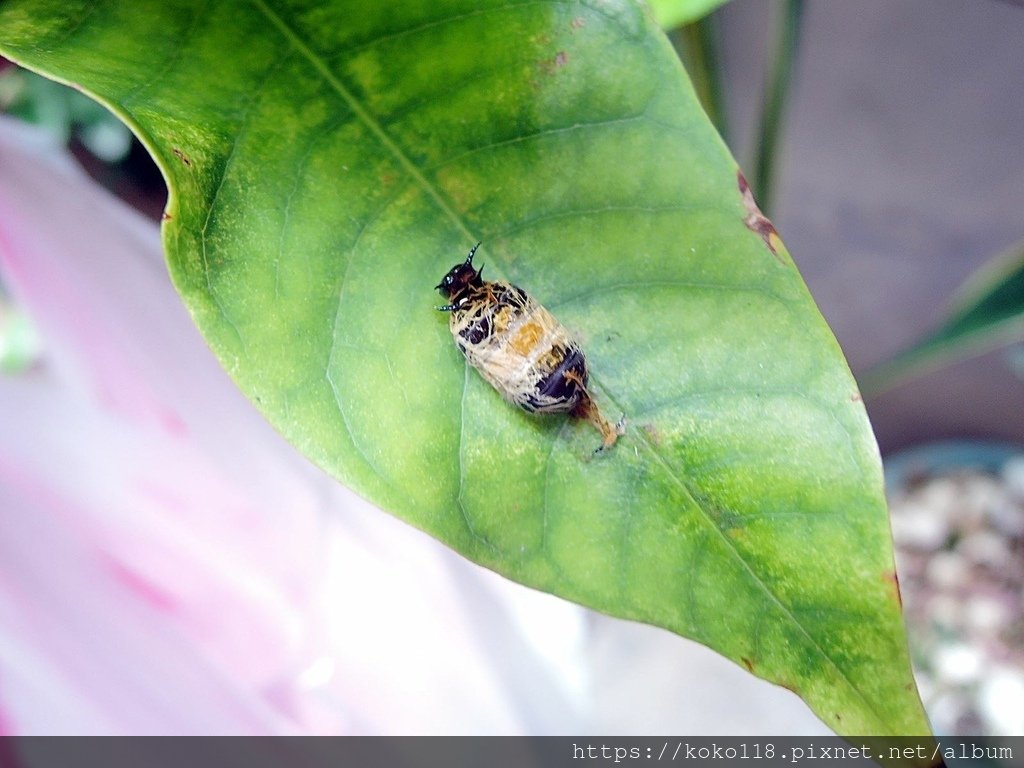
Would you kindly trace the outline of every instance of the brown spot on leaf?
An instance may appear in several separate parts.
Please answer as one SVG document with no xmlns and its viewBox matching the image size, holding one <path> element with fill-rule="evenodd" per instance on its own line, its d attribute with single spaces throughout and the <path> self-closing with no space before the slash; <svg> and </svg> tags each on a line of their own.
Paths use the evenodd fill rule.
<svg viewBox="0 0 1024 768">
<path fill-rule="evenodd" d="M 763 215 L 757 204 L 747 181 L 741 171 L 737 170 L 737 179 L 743 202 L 748 214 L 744 219 L 744 224 L 763 239 L 768 248 L 781 264 L 786 264 L 778 255 L 778 245 L 782 243 L 779 235 L 771 221 Z"/>
<path fill-rule="evenodd" d="M 161 220 L 164 221 L 168 221 L 172 220 L 173 216 L 165 211 L 161 213 Z"/>
<path fill-rule="evenodd" d="M 572 19 L 570 26 L 574 30 L 582 28 L 586 25 L 586 19 L 581 16 Z"/>
<path fill-rule="evenodd" d="M 753 673 L 754 669 L 754 665 L 752 661 L 745 657 L 741 657 L 742 662 L 749 672 Z"/>
<path fill-rule="evenodd" d="M 173 148 L 173 154 L 187 167 L 191 167 L 191 161 L 185 153 L 181 150 L 177 148 Z"/>
<path fill-rule="evenodd" d="M 559 69 L 567 64 L 568 60 L 568 54 L 564 51 L 558 51 L 553 58 L 544 60 L 540 62 L 540 68 L 545 74 L 549 75 L 553 74 Z"/>
<path fill-rule="evenodd" d="M 852 402 L 862 402 L 862 396 L 860 392 L 854 392 L 850 398 Z"/>
<path fill-rule="evenodd" d="M 897 574 L 894 570 L 892 571 L 887 571 L 883 576 L 886 581 L 889 582 L 894 592 L 897 601 L 902 610 L 902 599 Z"/>
</svg>

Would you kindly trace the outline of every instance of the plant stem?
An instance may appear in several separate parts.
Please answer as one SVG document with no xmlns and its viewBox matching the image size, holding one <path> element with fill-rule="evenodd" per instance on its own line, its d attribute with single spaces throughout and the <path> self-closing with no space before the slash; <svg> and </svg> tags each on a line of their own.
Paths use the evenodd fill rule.
<svg viewBox="0 0 1024 768">
<path fill-rule="evenodd" d="M 804 0 L 781 0 L 778 36 L 772 60 L 770 79 L 766 86 L 757 141 L 755 148 L 753 190 L 760 207 L 767 215 L 771 214 L 775 167 L 782 119 L 785 109 L 797 51 L 804 4 Z"/>
</svg>

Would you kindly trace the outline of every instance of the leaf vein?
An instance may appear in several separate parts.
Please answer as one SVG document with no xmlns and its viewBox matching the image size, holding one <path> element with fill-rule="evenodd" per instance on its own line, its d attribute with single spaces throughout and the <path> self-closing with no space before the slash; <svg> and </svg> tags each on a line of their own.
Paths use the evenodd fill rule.
<svg viewBox="0 0 1024 768">
<path fill-rule="evenodd" d="M 450 15 L 417 24 L 413 26 L 386 34 L 373 37 L 348 48 L 339 55 L 358 53 L 386 42 L 414 35 L 474 17 L 523 9 L 538 6 L 559 6 L 570 7 L 579 5 L 596 14 L 614 22 L 618 21 L 615 16 L 593 6 L 571 0 L 560 2 L 556 0 L 528 0 L 524 2 L 508 2 L 488 8 L 479 8 L 469 12 Z"/>
<path fill-rule="evenodd" d="M 348 112 L 340 112 L 328 125 L 314 134 L 308 142 L 307 146 L 297 163 L 291 187 L 286 196 L 283 207 L 282 220 L 278 241 L 278 252 L 274 264 L 274 283 L 275 297 L 280 297 L 280 278 L 281 264 L 284 258 L 285 242 L 290 223 L 291 211 L 293 200 L 301 187 L 305 169 L 317 145 L 336 127 L 341 124 L 348 115 Z"/>
<path fill-rule="evenodd" d="M 188 44 L 196 34 L 212 3 L 212 0 L 207 0 L 193 16 L 186 30 L 175 41 L 173 50 L 158 69 L 149 78 L 133 87 L 119 99 L 122 107 L 127 110 L 129 106 L 140 94 L 165 77 L 180 62 L 186 59 Z"/>
<path fill-rule="evenodd" d="M 624 282 L 607 285 L 599 285 L 576 294 L 565 297 L 559 297 L 546 303 L 549 307 L 553 308 L 589 299 L 602 294 L 621 291 L 660 288 L 678 288 L 696 290 L 754 293 L 763 295 L 774 299 L 786 305 L 786 300 L 763 285 L 726 284 L 722 283 L 704 283 L 695 281 L 679 280 L 657 280 L 655 281 L 646 281 Z"/>
<path fill-rule="evenodd" d="M 284 62 L 283 58 L 267 70 L 266 74 L 250 96 L 245 102 L 238 119 L 238 126 L 232 137 L 232 142 L 227 155 L 219 166 L 216 184 L 207 206 L 206 216 L 199 233 L 201 262 L 208 294 L 222 317 L 232 330 L 244 352 L 245 342 L 240 330 L 228 313 L 218 293 L 214 288 L 209 253 L 209 229 L 214 220 L 218 202 L 242 139 L 248 129 L 252 111 L 258 101 L 263 90 L 277 69 Z"/>
<path fill-rule="evenodd" d="M 359 242 L 365 233 L 371 226 L 399 196 L 404 187 L 397 183 L 395 190 L 373 214 L 366 219 L 355 236 L 349 249 L 349 258 L 339 281 L 335 310 L 331 326 L 331 343 L 324 364 L 324 377 L 331 389 L 337 410 L 353 448 L 371 470 L 389 486 L 394 486 L 364 451 L 353 431 L 339 390 L 332 374 L 333 362 L 336 351 L 342 347 L 352 347 L 339 342 L 339 326 L 345 286 L 355 259 Z"/>
<path fill-rule="evenodd" d="M 89 19 L 94 15 L 99 8 L 107 4 L 104 0 L 98 0 L 88 7 L 87 7 L 84 13 L 55 39 L 50 41 L 50 45 L 54 47 L 63 45 L 70 41 L 84 26 Z"/>
<path fill-rule="evenodd" d="M 523 133 L 511 138 L 492 142 L 463 151 L 426 168 L 428 172 L 436 171 L 447 167 L 465 158 L 478 153 L 557 135 L 569 133 L 581 130 L 610 127 L 640 122 L 646 119 L 646 111 L 626 116 L 575 123 L 571 125 L 552 128 L 545 128 L 529 133 Z"/>
<path fill-rule="evenodd" d="M 521 221 L 514 226 L 490 235 L 491 240 L 503 239 L 536 225 L 550 221 L 601 214 L 622 212 L 647 213 L 658 213 L 672 211 L 689 211 L 698 210 L 695 206 L 684 204 L 652 205 L 613 205 L 597 206 L 575 209 L 569 209 L 549 214 L 545 214 Z"/>
</svg>

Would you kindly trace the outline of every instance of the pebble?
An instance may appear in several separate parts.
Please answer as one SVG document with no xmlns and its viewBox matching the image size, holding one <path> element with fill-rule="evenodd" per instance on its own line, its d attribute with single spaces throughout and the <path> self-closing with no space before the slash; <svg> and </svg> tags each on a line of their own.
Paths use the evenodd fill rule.
<svg viewBox="0 0 1024 768">
<path fill-rule="evenodd" d="M 990 672 L 985 678 L 980 687 L 978 697 L 978 703 L 987 735 L 1019 735 L 1024 733 L 1024 671 L 1003 667 L 999 667 Z"/>
<path fill-rule="evenodd" d="M 978 474 L 964 479 L 960 487 L 958 507 L 963 515 L 965 511 L 967 520 L 970 527 L 984 522 L 984 518 L 988 510 L 995 504 L 1007 498 L 1007 494 L 994 476 Z"/>
<path fill-rule="evenodd" d="M 946 630 L 958 628 L 962 624 L 963 604 L 961 600 L 949 594 L 940 593 L 930 596 L 926 604 L 926 611 L 935 627 Z"/>
<path fill-rule="evenodd" d="M 966 605 L 965 612 L 965 622 L 973 630 L 985 633 L 997 633 L 1009 624 L 1012 618 L 1012 606 L 1009 596 L 984 595 L 972 598 Z"/>
<path fill-rule="evenodd" d="M 943 515 L 937 514 L 935 510 L 918 504 L 909 504 L 901 509 L 900 514 L 892 517 L 892 529 L 894 540 L 897 544 L 905 547 L 921 549 L 935 549 L 945 544 L 949 534 L 949 529 Z"/>
<path fill-rule="evenodd" d="M 909 640 L 922 697 L 936 731 L 954 735 L 980 735 L 1024 736 L 1024 454 L 1005 465 L 999 476 L 980 472 L 959 472 L 932 478 L 916 478 L 912 488 L 890 488 L 892 526 Z"/>
<path fill-rule="evenodd" d="M 1002 478 L 1009 492 L 1020 502 L 1024 502 L 1024 454 L 1010 459 L 1003 466 L 1001 473 Z"/>
<path fill-rule="evenodd" d="M 929 558 L 925 567 L 926 575 L 930 583 L 936 587 L 946 589 L 954 589 L 963 585 L 970 579 L 971 573 L 970 565 L 963 556 L 956 552 L 946 551 L 939 551 Z"/>
<path fill-rule="evenodd" d="M 963 643 L 955 643 L 938 648 L 933 661 L 938 677 L 944 682 L 956 685 L 962 685 L 974 682 L 979 678 L 983 665 L 983 655 L 979 650 Z"/>
<path fill-rule="evenodd" d="M 1012 554 L 1003 536 L 990 530 L 981 530 L 972 533 L 965 537 L 959 544 L 956 550 L 975 562 L 996 569 L 1008 566 L 1012 558 Z"/>
<path fill-rule="evenodd" d="M 1007 536 L 1018 538 L 1024 538 L 1024 506 L 1016 504 L 1009 498 L 1001 498 L 988 509 L 988 518 L 994 527 Z"/>
<path fill-rule="evenodd" d="M 946 691 L 932 698 L 927 701 L 927 710 L 933 725 L 933 729 L 937 733 L 955 734 L 959 730 L 958 726 L 964 715 L 969 709 L 970 705 L 968 697 L 962 693 L 954 691 Z"/>
<path fill-rule="evenodd" d="M 955 517 L 958 511 L 956 501 L 958 493 L 958 483 L 956 478 L 951 476 L 938 476 L 932 478 L 925 484 L 915 490 L 913 497 L 919 504 L 933 514 L 937 513 L 944 518 Z"/>
</svg>

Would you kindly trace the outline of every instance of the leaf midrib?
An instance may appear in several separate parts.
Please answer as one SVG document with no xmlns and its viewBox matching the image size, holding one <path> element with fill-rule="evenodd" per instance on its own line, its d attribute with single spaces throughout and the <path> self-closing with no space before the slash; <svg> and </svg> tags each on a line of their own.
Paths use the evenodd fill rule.
<svg viewBox="0 0 1024 768">
<path fill-rule="evenodd" d="M 885 724 L 885 720 L 877 710 L 873 704 L 849 678 L 846 673 L 823 649 L 791 611 L 757 574 L 737 549 L 734 543 L 714 522 L 712 518 L 698 501 L 685 478 L 678 475 L 659 452 L 652 438 L 643 430 L 632 430 L 634 434 L 665 474 L 677 487 L 700 513 L 706 526 L 710 528 L 740 564 L 749 577 L 779 609 L 786 618 L 794 624 L 823 659 L 838 673 L 841 678 L 875 716 L 879 723 Z M 614 405 L 616 410 L 621 411 L 619 404 L 597 377 L 591 374 L 590 379 L 592 387 L 600 391 L 607 400 Z"/>
<path fill-rule="evenodd" d="M 435 186 L 428 181 L 419 168 L 387 133 L 380 124 L 362 105 L 353 94 L 334 74 L 327 66 L 323 59 L 315 53 L 281 17 L 262 0 L 249 0 L 278 30 L 286 39 L 310 64 L 338 94 L 345 102 L 357 117 L 395 158 L 406 172 L 430 197 L 441 210 L 452 220 L 469 242 L 477 242 L 476 236 Z"/>
<path fill-rule="evenodd" d="M 354 114 L 378 140 L 415 182 L 456 226 L 469 242 L 477 242 L 478 238 L 435 185 L 430 182 L 402 149 L 327 66 L 323 59 L 315 53 L 281 17 L 262 0 L 248 0 L 313 67 L 347 104 Z M 686 480 L 676 474 L 651 440 L 640 430 L 634 430 L 640 441 L 666 475 L 700 513 L 706 525 L 713 530 L 752 580 L 800 631 L 818 653 L 837 673 L 875 716 L 879 723 L 886 723 L 873 705 L 847 676 L 845 672 L 821 647 L 804 626 L 756 573 L 725 534 L 715 525 L 713 520 L 696 498 Z M 591 381 L 617 409 L 621 409 L 606 387 L 591 375 Z"/>
</svg>

